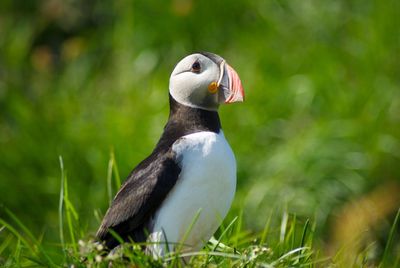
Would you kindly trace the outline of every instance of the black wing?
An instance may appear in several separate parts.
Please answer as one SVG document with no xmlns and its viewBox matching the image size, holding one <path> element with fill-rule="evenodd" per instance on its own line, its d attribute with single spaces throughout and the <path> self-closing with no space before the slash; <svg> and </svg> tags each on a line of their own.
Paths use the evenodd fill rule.
<svg viewBox="0 0 400 268">
<path fill-rule="evenodd" d="M 110 228 L 117 233 L 122 238 L 128 242 L 130 238 L 137 242 L 141 242 L 145 237 L 140 238 L 137 236 L 143 236 L 146 225 L 154 212 L 158 208 L 178 179 L 181 170 L 176 161 L 175 155 L 171 149 L 163 152 L 162 151 L 154 152 L 137 166 L 131 173 L 115 197 L 103 220 L 101 225 L 96 235 L 98 239 L 106 242 L 106 245 L 110 250 L 119 244 L 114 237 L 109 231 Z"/>
</svg>

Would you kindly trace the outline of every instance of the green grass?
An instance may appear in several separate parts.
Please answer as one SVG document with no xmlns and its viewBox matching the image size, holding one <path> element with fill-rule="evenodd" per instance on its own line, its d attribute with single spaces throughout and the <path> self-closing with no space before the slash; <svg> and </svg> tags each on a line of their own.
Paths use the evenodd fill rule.
<svg viewBox="0 0 400 268">
<path fill-rule="evenodd" d="M 107 267 L 108 263 L 121 267 L 131 264 L 141 267 L 147 267 L 151 265 L 157 267 L 174 267 L 187 266 L 200 267 L 216 265 L 223 267 L 254 267 L 260 265 L 267 267 L 286 267 L 290 266 L 303 267 L 312 267 L 321 262 L 326 263 L 328 260 L 320 259 L 313 249 L 311 231 L 300 240 L 296 240 L 293 230 L 300 227 L 300 223 L 296 222 L 294 217 L 290 225 L 290 231 L 284 234 L 283 241 L 271 245 L 265 242 L 261 243 L 260 234 L 250 234 L 246 232 L 233 222 L 229 223 L 221 234 L 217 239 L 212 239 L 202 251 L 180 253 L 179 251 L 167 254 L 163 259 L 156 260 L 142 252 L 139 246 L 134 244 L 125 244 L 117 253 L 104 257 L 104 248 L 90 240 L 81 240 L 72 243 L 74 235 L 69 238 L 70 242 L 56 247 L 59 254 L 66 253 L 64 258 L 52 260 L 41 246 L 43 242 L 33 238 L 23 225 L 15 218 L 18 224 L 24 231 L 18 232 L 8 223 L 1 221 L 7 231 L 14 235 L 13 239 L 16 243 L 5 242 L 9 245 L 2 245 L 10 254 L 7 259 L 2 260 L 5 267 L 19 266 L 23 267 L 34 266 L 60 266 L 73 264 L 77 267 Z M 27 234 L 31 240 L 23 239 Z M 67 228 L 76 228 L 71 225 Z M 79 246 L 79 251 L 74 250 Z"/>
<path fill-rule="evenodd" d="M 83 239 L 76 243 L 69 243 L 54 246 L 57 254 L 51 257 L 42 247 L 43 241 L 34 238 L 18 219 L 8 211 L 15 221 L 15 224 L 24 231 L 16 231 L 14 227 L 5 221 L 0 221 L 4 229 L 1 231 L 10 233 L 10 237 L 0 245 L 0 254 L 4 251 L 9 253 L 7 258 L 2 259 L 2 266 L 7 267 L 31 267 L 40 266 L 57 267 L 74 265 L 74 267 L 107 267 L 111 262 L 116 267 L 125 267 L 129 264 L 139 267 L 183 267 L 187 266 L 196 267 L 252 267 L 326 267 L 330 266 L 335 267 L 335 262 L 343 264 L 342 260 L 324 256 L 319 248 L 314 245 L 314 230 L 310 227 L 308 219 L 305 223 L 296 221 L 296 216 L 284 216 L 282 221 L 287 222 L 288 227 L 274 235 L 267 236 L 266 242 L 262 240 L 263 234 L 257 233 L 248 233 L 237 225 L 237 218 L 226 226 L 222 226 L 219 237 L 211 239 L 203 250 L 196 252 L 171 252 L 161 259 L 154 259 L 143 252 L 138 244 L 125 244 L 115 253 L 106 256 L 102 245 L 87 239 Z M 376 259 L 373 267 L 396 267 L 394 263 L 386 262 L 385 256 L 381 261 Z M 356 263 L 355 267 L 371 267 L 372 263 Z M 356 259 L 366 259 L 365 252 L 360 252 Z M 267 227 L 261 232 L 264 234 L 272 231 Z M 394 235 L 391 231 L 389 240 L 394 239 Z M 296 235 L 296 231 L 302 231 L 300 236 Z M 390 249 L 390 242 L 385 251 Z M 396 227 L 395 222 L 392 229 Z M 79 251 L 74 250 L 79 247 Z"/>
<path fill-rule="evenodd" d="M 325 254 L 324 249 L 318 242 L 315 236 L 315 225 L 311 219 L 299 220 L 297 216 L 284 210 L 277 226 L 271 227 L 271 217 L 278 217 L 279 213 L 271 214 L 267 217 L 264 228 L 258 232 L 247 231 L 243 226 L 243 213 L 224 223 L 201 251 L 195 252 L 182 252 L 185 238 L 176 246 L 176 252 L 169 252 L 162 258 L 155 259 L 144 253 L 141 247 L 149 243 L 126 243 L 110 255 L 102 245 L 86 234 L 87 230 L 79 224 L 79 217 L 69 197 L 68 181 L 62 158 L 60 155 L 61 181 L 59 212 L 59 242 L 51 243 L 44 241 L 42 236 L 36 237 L 13 212 L 7 209 L 4 210 L 10 221 L 0 218 L 0 232 L 5 239 L 0 243 L 0 266 L 6 267 L 107 267 L 111 264 L 115 267 L 126 267 L 130 265 L 134 267 L 269 267 L 345 267 L 349 265 L 357 267 L 394 267 L 399 261 L 399 255 L 395 259 L 393 255 L 394 246 L 393 241 L 399 237 L 395 230 L 399 227 L 400 208 L 391 227 L 384 251 L 379 258 L 372 259 L 367 255 L 371 253 L 367 248 L 358 252 L 351 263 L 341 255 L 340 251 L 329 256 Z M 115 183 L 119 183 L 119 173 L 117 169 L 113 154 L 110 154 L 109 171 L 107 179 L 107 185 L 111 186 L 110 180 L 114 179 Z M 191 227 L 184 233 L 186 237 L 192 229 Z M 197 220 L 195 216 L 193 223 Z"/>
</svg>

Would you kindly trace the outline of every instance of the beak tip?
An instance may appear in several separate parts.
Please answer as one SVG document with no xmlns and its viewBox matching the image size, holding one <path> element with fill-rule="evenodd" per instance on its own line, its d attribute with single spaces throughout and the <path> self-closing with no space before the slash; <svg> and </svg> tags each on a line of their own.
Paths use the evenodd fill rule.
<svg viewBox="0 0 400 268">
<path fill-rule="evenodd" d="M 244 95 L 240 94 L 234 94 L 228 98 L 225 102 L 227 104 L 228 104 L 236 102 L 244 102 Z"/>
</svg>

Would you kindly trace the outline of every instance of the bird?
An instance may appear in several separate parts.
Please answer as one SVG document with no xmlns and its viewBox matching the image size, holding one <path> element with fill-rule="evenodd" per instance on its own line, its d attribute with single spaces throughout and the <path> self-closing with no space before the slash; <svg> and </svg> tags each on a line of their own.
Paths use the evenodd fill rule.
<svg viewBox="0 0 400 268">
<path fill-rule="evenodd" d="M 168 120 L 160 138 L 151 154 L 133 169 L 115 196 L 102 221 L 95 237 L 103 243 L 107 249 L 112 250 L 119 246 L 121 241 L 146 244 L 145 251 L 158 258 L 179 249 L 183 252 L 199 251 L 216 231 L 229 210 L 236 191 L 236 162 L 234 154 L 222 131 L 218 110 L 220 105 L 244 101 L 244 90 L 238 74 L 221 56 L 208 52 L 197 52 L 183 58 L 174 68 L 169 81 L 169 100 L 170 110 Z"/>
</svg>

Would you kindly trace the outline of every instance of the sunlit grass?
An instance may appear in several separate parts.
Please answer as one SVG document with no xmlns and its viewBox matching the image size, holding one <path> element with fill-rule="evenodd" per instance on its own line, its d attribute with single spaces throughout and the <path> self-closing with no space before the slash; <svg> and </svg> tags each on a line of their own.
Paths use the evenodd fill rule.
<svg viewBox="0 0 400 268">
<path fill-rule="evenodd" d="M 349 264 L 346 259 L 342 259 L 340 251 L 330 256 L 326 254 L 324 247 L 316 243 L 315 230 L 315 225 L 311 219 L 299 220 L 296 215 L 290 214 L 285 210 L 281 213 L 271 213 L 266 220 L 265 227 L 258 232 L 251 232 L 243 228 L 243 212 L 229 222 L 225 221 L 215 235 L 200 252 L 184 252 L 184 238 L 181 244 L 176 245 L 176 252 L 168 252 L 164 257 L 155 259 L 151 256 L 143 252 L 142 247 L 151 244 L 147 243 L 125 243 L 112 253 L 108 252 L 102 244 L 95 241 L 92 237 L 85 235 L 86 231 L 79 223 L 79 217 L 69 196 L 68 181 L 62 158 L 60 156 L 61 178 L 60 201 L 59 210 L 60 242 L 55 244 L 44 240 L 42 236 L 36 237 L 16 215 L 7 209 L 3 209 L 10 220 L 6 221 L 0 218 L 0 232 L 5 239 L 0 243 L 0 265 L 7 267 L 32 267 L 36 266 L 59 267 L 107 267 L 111 264 L 115 267 L 125 267 L 131 265 L 138 267 L 243 267 L 318 267 L 354 265 L 361 267 L 368 264 L 369 267 L 395 267 L 399 262 L 399 257 L 393 254 L 394 241 L 398 236 L 396 229 L 399 225 L 400 209 L 391 227 L 384 251 L 379 259 L 370 260 L 368 249 L 358 252 L 354 259 L 355 263 Z M 114 179 L 116 184 L 120 178 L 116 167 L 107 178 L 107 185 L 111 185 L 110 180 Z M 276 226 L 271 226 L 271 217 L 280 217 L 280 223 Z M 111 153 L 110 162 L 115 160 Z M 191 231 L 190 227 L 185 236 Z M 63 235 L 65 231 L 69 236 Z M 113 167 L 109 164 L 109 170 Z"/>
<path fill-rule="evenodd" d="M 49 266 L 53 267 L 65 265 L 79 267 L 106 267 L 111 263 L 118 268 L 132 264 L 139 267 L 146 267 L 150 265 L 156 267 L 180 267 L 187 266 L 200 267 L 216 265 L 220 267 L 260 267 L 286 267 L 290 266 L 311 267 L 320 262 L 326 263 L 327 259 L 320 259 L 314 252 L 312 245 L 312 235 L 308 234 L 306 243 L 302 245 L 303 241 L 297 241 L 293 232 L 285 233 L 284 240 L 276 244 L 260 243 L 261 234 L 249 234 L 243 230 L 238 229 L 237 218 L 223 227 L 224 231 L 216 238 L 211 239 L 203 250 L 196 252 L 179 252 L 183 248 L 178 246 L 176 252 L 167 253 L 165 257 L 157 259 L 145 254 L 140 247 L 147 244 L 132 244 L 126 243 L 115 252 L 108 254 L 102 245 L 90 239 L 82 239 L 75 243 L 70 242 L 56 250 L 67 252 L 64 258 L 55 260 L 51 259 L 42 248 L 43 242 L 33 238 L 26 228 L 15 218 L 16 223 L 22 230 L 18 232 L 8 223 L 1 221 L 2 225 L 13 235 L 12 241 L 6 240 L 0 248 L 7 249 L 9 256 L 3 260 L 3 266 L 10 266 L 16 265 L 25 266 Z M 295 220 L 291 224 L 291 229 L 299 227 Z M 30 236 L 30 240 L 23 239 L 25 235 Z M 268 230 L 263 230 L 264 234 Z M 74 248 L 79 248 L 78 252 Z M 67 220 L 66 225 L 70 224 Z M 307 224 L 303 227 L 306 229 Z"/>
</svg>

